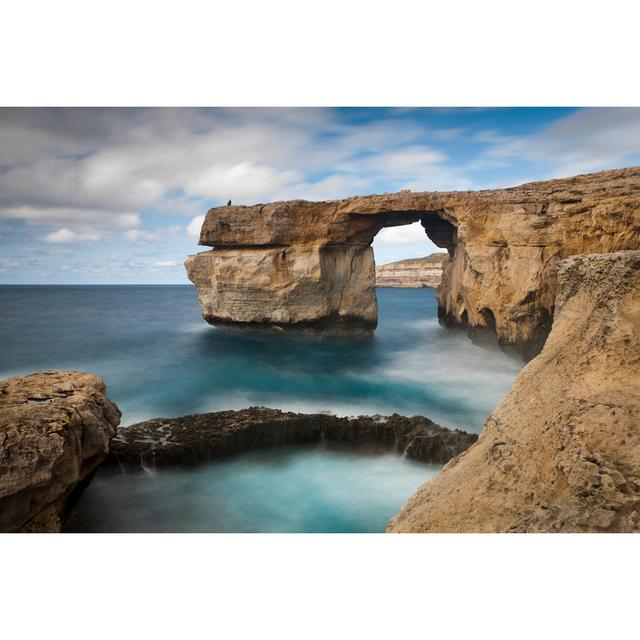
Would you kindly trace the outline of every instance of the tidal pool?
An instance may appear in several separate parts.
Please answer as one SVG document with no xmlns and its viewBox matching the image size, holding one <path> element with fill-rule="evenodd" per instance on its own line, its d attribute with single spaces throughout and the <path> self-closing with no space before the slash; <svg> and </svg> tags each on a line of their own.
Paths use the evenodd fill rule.
<svg viewBox="0 0 640 640">
<path fill-rule="evenodd" d="M 383 532 L 388 521 L 420 485 L 439 472 L 441 465 L 427 464 L 408 459 L 397 453 L 373 454 L 315 446 L 287 446 L 256 450 L 194 467 L 164 467 L 156 470 L 109 467 L 100 469 L 80 500 L 75 512 L 65 530 L 69 532 L 274 532 L 318 533 Z"/>
</svg>

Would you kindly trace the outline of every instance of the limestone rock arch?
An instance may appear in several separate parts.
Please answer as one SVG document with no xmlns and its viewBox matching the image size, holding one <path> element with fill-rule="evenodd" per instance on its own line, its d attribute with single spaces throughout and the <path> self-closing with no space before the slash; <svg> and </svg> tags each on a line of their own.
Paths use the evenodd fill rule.
<svg viewBox="0 0 640 640">
<path fill-rule="evenodd" d="M 198 289 L 203 315 L 208 322 L 250 328 L 261 327 L 336 332 L 371 332 L 378 324 L 372 239 L 381 228 L 420 221 L 428 237 L 438 246 L 448 250 L 450 258 L 437 293 L 440 320 L 445 323 L 465 326 L 473 331 L 484 329 L 494 332 L 502 345 L 512 345 L 528 359 L 539 352 L 550 330 L 557 288 L 556 265 L 559 260 L 576 254 L 601 253 L 638 248 L 640 235 L 640 167 L 522 185 L 514 188 L 472 192 L 403 192 L 320 202 L 298 200 L 248 206 L 226 206 L 209 210 L 201 230 L 200 244 L 212 249 L 189 257 L 185 264 L 190 279 Z"/>
</svg>

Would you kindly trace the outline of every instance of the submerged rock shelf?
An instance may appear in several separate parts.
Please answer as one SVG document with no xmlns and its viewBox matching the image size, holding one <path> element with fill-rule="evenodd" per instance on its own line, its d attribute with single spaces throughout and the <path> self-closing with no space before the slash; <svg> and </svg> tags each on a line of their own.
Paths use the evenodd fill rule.
<svg viewBox="0 0 640 640">
<path fill-rule="evenodd" d="M 447 429 L 422 416 L 406 417 L 395 414 L 390 416 L 363 416 L 347 418 L 326 414 L 306 414 L 287 412 L 261 407 L 252 407 L 238 411 L 228 411 L 190 415 L 172 419 L 164 418 L 153 419 L 120 429 L 111 443 L 110 454 L 107 463 L 118 463 L 153 466 L 177 464 L 195 464 L 257 448 L 295 444 L 328 443 L 379 452 L 400 451 L 408 457 L 425 462 L 443 464 L 462 452 L 477 440 L 477 435 L 458 430 Z"/>
</svg>

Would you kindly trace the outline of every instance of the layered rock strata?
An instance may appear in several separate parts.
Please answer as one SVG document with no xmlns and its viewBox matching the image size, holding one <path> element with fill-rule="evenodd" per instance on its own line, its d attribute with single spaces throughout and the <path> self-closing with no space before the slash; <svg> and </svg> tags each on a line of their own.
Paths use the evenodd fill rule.
<svg viewBox="0 0 640 640">
<path fill-rule="evenodd" d="M 640 531 L 640 250 L 599 255 L 577 256 L 556 263 L 556 294 L 553 327 L 542 352 L 522 370 L 510 391 L 488 420 L 476 444 L 448 463 L 443 472 L 423 486 L 388 525 L 389 532 L 523 532 Z"/>
<path fill-rule="evenodd" d="M 376 286 L 394 288 L 437 288 L 441 281 L 444 267 L 448 257 L 446 253 L 436 253 L 425 257 L 401 260 L 376 267 Z"/>
<path fill-rule="evenodd" d="M 197 287 L 204 318 L 210 323 L 218 325 L 232 325 L 238 328 L 276 328 L 302 330 L 319 330 L 329 333 L 371 332 L 377 326 L 377 303 L 375 293 L 375 271 L 372 248 L 363 246 L 337 247 L 304 246 L 216 249 L 190 257 L 185 264 L 190 278 Z"/>
<path fill-rule="evenodd" d="M 158 418 L 120 429 L 111 444 L 110 462 L 140 465 L 194 464 L 251 449 L 277 445 L 324 443 L 374 451 L 400 451 L 413 458 L 428 462 L 443 464 L 475 442 L 477 435 L 458 430 L 449 430 L 421 416 L 406 417 L 395 414 L 391 416 L 362 416 L 355 418 L 343 418 L 327 414 L 300 414 L 259 407 L 241 410 L 190 415 L 174 419 Z"/>
<path fill-rule="evenodd" d="M 110 439 L 115 435 L 121 414 L 117 406 L 108 400 L 103 382 L 98 378 L 87 373 L 68 371 L 45 371 L 22 377 L 15 377 L 0 381 L 0 531 L 58 532 L 70 508 L 95 469 L 107 456 Z"/>
<path fill-rule="evenodd" d="M 335 326 L 374 329 L 376 322 L 375 273 L 370 244 L 381 228 L 420 221 L 428 237 L 438 246 L 448 250 L 450 259 L 437 292 L 440 319 L 449 324 L 491 329 L 502 344 L 513 345 L 529 359 L 539 352 L 549 332 L 557 288 L 556 262 L 575 254 L 603 253 L 640 247 L 640 168 L 636 167 L 522 185 L 515 188 L 472 192 L 403 192 L 320 202 L 292 201 L 250 206 L 228 206 L 209 210 L 201 230 L 200 243 L 214 249 L 187 259 L 186 270 L 199 291 L 203 315 L 210 323 L 252 326 L 330 329 Z"/>
</svg>

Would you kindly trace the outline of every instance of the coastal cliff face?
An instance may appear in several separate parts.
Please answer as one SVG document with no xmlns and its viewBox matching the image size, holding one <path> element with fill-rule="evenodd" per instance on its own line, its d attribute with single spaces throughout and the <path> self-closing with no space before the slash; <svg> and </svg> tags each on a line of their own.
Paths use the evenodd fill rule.
<svg viewBox="0 0 640 640">
<path fill-rule="evenodd" d="M 423 486 L 390 523 L 388 532 L 640 531 L 640 310 L 640 250 L 599 255 L 576 256 L 557 263 L 554 325 L 542 352 L 523 369 L 509 393 L 488 420 L 476 444 L 446 465 L 442 473 Z"/>
<path fill-rule="evenodd" d="M 115 434 L 121 415 L 118 407 L 107 399 L 104 385 L 100 379 L 87 373 L 68 371 L 44 371 L 27 376 L 10 378 L 0 382 L 0 531 L 45 532 L 58 532 L 69 509 L 96 468 L 107 456 L 110 440 Z"/>
<path fill-rule="evenodd" d="M 321 202 L 291 201 L 261 205 L 220 207 L 207 212 L 199 242 L 214 249 L 191 257 L 185 262 L 189 276 L 198 289 L 204 317 L 208 322 L 252 326 L 330 329 L 335 326 L 372 329 L 376 325 L 375 274 L 370 245 L 379 229 L 420 221 L 428 237 L 438 246 L 448 250 L 449 256 L 437 294 L 440 318 L 444 323 L 493 331 L 501 344 L 514 346 L 529 359 L 540 351 L 550 329 L 557 287 L 557 261 L 575 254 L 603 253 L 638 248 L 640 235 L 640 168 L 632 168 L 522 185 L 508 189 L 469 192 L 404 192 Z"/>
<path fill-rule="evenodd" d="M 448 258 L 447 253 L 436 253 L 425 257 L 402 260 L 376 267 L 376 287 L 413 288 L 436 288 L 441 283 L 444 266 Z"/>
<path fill-rule="evenodd" d="M 219 325 L 230 324 L 242 327 L 317 329 L 338 333 L 344 330 L 369 332 L 377 326 L 377 303 L 375 293 L 375 272 L 372 248 L 367 246 L 336 247 L 323 247 L 315 245 L 282 247 L 226 249 L 217 249 L 190 257 L 185 263 L 189 277 L 198 289 L 203 316 L 208 322 Z"/>
</svg>

